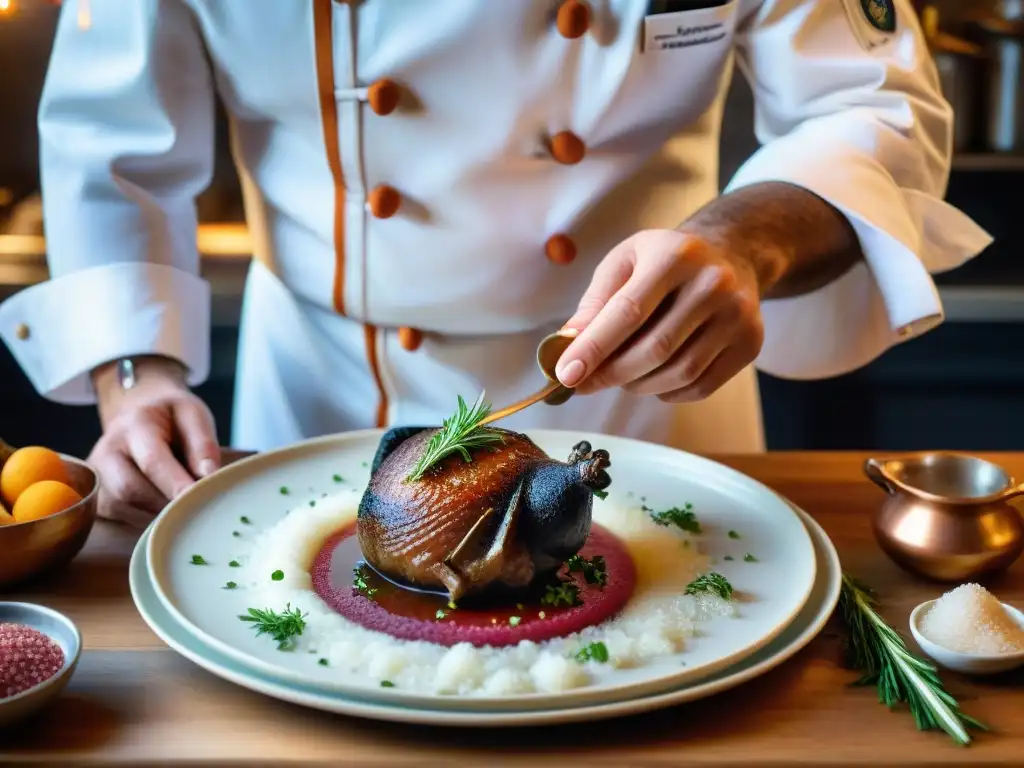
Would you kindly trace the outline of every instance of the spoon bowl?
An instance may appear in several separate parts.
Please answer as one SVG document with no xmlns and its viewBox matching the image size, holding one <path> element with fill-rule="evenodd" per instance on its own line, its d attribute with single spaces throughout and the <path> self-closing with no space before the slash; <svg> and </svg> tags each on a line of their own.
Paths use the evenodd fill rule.
<svg viewBox="0 0 1024 768">
<path fill-rule="evenodd" d="M 919 605 L 912 611 L 909 621 L 911 633 L 923 652 L 941 666 L 954 671 L 974 675 L 984 675 L 1001 673 L 1024 666 L 1024 651 L 993 655 L 966 653 L 949 649 L 934 642 L 926 637 L 920 629 L 920 622 L 937 600 L 930 600 Z M 1001 603 L 1012 621 L 1024 629 L 1024 613 L 1005 603 Z"/>
</svg>

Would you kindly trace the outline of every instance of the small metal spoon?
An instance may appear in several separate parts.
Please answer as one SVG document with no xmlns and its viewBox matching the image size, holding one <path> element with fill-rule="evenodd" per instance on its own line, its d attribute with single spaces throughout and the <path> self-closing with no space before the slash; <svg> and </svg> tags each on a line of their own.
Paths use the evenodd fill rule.
<svg viewBox="0 0 1024 768">
<path fill-rule="evenodd" d="M 563 385 L 558 381 L 555 371 L 558 360 L 579 333 L 574 329 L 563 329 L 542 339 L 537 350 L 537 363 L 548 382 L 541 390 L 514 404 L 489 414 L 480 424 L 488 424 L 513 414 L 541 401 L 549 405 L 555 406 L 563 404 L 574 395 L 574 390 Z"/>
</svg>

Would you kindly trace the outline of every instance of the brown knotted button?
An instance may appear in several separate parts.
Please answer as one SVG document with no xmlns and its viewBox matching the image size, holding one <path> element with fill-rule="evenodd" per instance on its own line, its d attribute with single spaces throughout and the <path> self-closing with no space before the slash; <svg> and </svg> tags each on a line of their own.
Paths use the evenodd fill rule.
<svg viewBox="0 0 1024 768">
<path fill-rule="evenodd" d="M 367 94 L 367 100 L 371 108 L 377 115 L 384 116 L 391 114 L 397 108 L 400 97 L 400 90 L 398 85 L 390 79 L 382 78 L 369 86 Z"/>
<path fill-rule="evenodd" d="M 590 10 L 588 4 L 580 0 L 565 0 L 558 9 L 556 20 L 557 29 L 562 36 L 568 39 L 577 39 L 587 32 L 590 21 Z"/>
<path fill-rule="evenodd" d="M 398 331 L 398 340 L 403 349 L 409 352 L 415 352 L 421 345 L 423 338 L 422 332 L 416 329 L 408 327 L 401 327 Z"/>
<path fill-rule="evenodd" d="M 394 215 L 398 210 L 401 204 L 401 197 L 399 192 L 391 186 L 382 184 L 374 188 L 370 193 L 368 199 L 370 210 L 373 216 L 382 219 L 387 219 Z"/>
<path fill-rule="evenodd" d="M 567 235 L 561 234 L 557 234 L 550 237 L 545 244 L 545 254 L 550 261 L 556 264 L 563 265 L 567 265 L 573 262 L 576 256 L 576 248 L 575 244 Z"/>
<path fill-rule="evenodd" d="M 16 326 L 15 331 L 15 336 L 20 340 L 24 341 L 29 339 L 31 334 L 29 326 L 23 323 L 21 323 Z"/>
<path fill-rule="evenodd" d="M 586 147 L 582 140 L 572 132 L 563 131 L 551 137 L 551 155 L 558 163 L 569 165 L 577 164 L 583 159 L 586 153 Z"/>
</svg>

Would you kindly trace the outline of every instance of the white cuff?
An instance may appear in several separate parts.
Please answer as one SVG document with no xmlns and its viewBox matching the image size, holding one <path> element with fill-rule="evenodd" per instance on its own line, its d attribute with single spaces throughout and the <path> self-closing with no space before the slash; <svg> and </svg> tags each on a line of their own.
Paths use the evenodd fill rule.
<svg viewBox="0 0 1024 768">
<path fill-rule="evenodd" d="M 775 376 L 796 379 L 818 379 L 844 374 L 868 364 L 897 343 L 935 328 L 944 318 L 941 301 L 930 274 L 949 270 L 972 258 L 989 245 L 993 239 L 967 216 L 941 200 L 914 189 L 900 188 L 878 160 L 856 147 L 836 140 L 826 143 L 798 131 L 764 146 L 744 164 L 729 184 L 725 192 L 760 182 L 777 181 L 799 185 L 830 203 L 847 217 L 859 240 L 866 261 L 826 287 L 801 297 L 764 301 L 762 307 L 766 336 L 756 367 Z"/>
<path fill-rule="evenodd" d="M 209 374 L 210 342 L 210 287 L 204 279 L 169 266 L 146 263 L 126 262 L 79 270 L 22 290 L 0 305 L 0 334 L 38 393 L 54 401 L 71 405 L 95 403 L 95 397 L 89 373 L 97 366 L 119 358 L 149 354 L 161 355 L 177 359 L 187 367 L 190 386 L 201 384 Z"/>
</svg>

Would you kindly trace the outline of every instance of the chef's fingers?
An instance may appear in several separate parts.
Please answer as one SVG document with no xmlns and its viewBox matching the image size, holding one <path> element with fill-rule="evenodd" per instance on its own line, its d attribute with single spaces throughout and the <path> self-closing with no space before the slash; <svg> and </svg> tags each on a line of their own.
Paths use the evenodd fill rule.
<svg viewBox="0 0 1024 768">
<path fill-rule="evenodd" d="M 611 295 L 591 322 L 581 330 L 576 338 L 563 354 L 556 368 L 556 374 L 564 386 L 574 387 L 584 380 L 644 325 L 672 289 L 671 279 L 676 268 L 674 254 L 667 253 L 662 256 L 646 259 L 637 263 L 625 284 Z"/>
<path fill-rule="evenodd" d="M 175 457 L 167 440 L 161 431 L 146 424 L 141 424 L 128 431 L 126 437 L 130 456 L 136 465 L 150 482 L 168 499 L 173 499 L 193 484 L 194 479 Z"/>
<path fill-rule="evenodd" d="M 167 503 L 167 499 L 148 481 L 126 455 L 111 449 L 99 449 L 90 458 L 90 463 L 96 466 L 101 478 L 101 487 L 97 513 L 104 518 L 144 525 L 151 521 L 152 516 L 160 512 Z"/>
<path fill-rule="evenodd" d="M 745 351 L 738 347 L 729 347 L 716 358 L 695 383 L 670 392 L 659 394 L 658 398 L 668 403 L 685 403 L 707 399 L 744 368 L 749 362 Z"/>
<path fill-rule="evenodd" d="M 725 301 L 729 289 L 721 279 L 719 270 L 706 269 L 700 271 L 682 288 L 668 295 L 640 332 L 602 365 L 577 389 L 580 394 L 587 394 L 606 388 L 625 386 L 655 372 L 667 364 L 677 352 Z M 644 394 L 656 394 L 658 390 Z"/>
<path fill-rule="evenodd" d="M 722 321 L 720 316 L 712 314 L 664 364 L 646 375 L 624 385 L 623 389 L 631 394 L 642 396 L 660 394 L 677 390 L 691 385 L 697 381 L 720 354 L 724 350 L 730 345 L 732 335 L 730 327 Z"/>
<path fill-rule="evenodd" d="M 595 270 L 587 289 L 578 304 L 576 312 L 565 324 L 564 328 L 579 331 L 587 327 L 605 306 L 610 298 L 627 282 L 632 274 L 636 260 L 636 255 L 630 238 L 617 245 L 601 261 Z"/>
<path fill-rule="evenodd" d="M 195 477 L 205 477 L 220 467 L 220 452 L 213 415 L 198 396 L 176 403 L 173 410 L 176 429 L 184 450 L 184 457 Z"/>
</svg>

